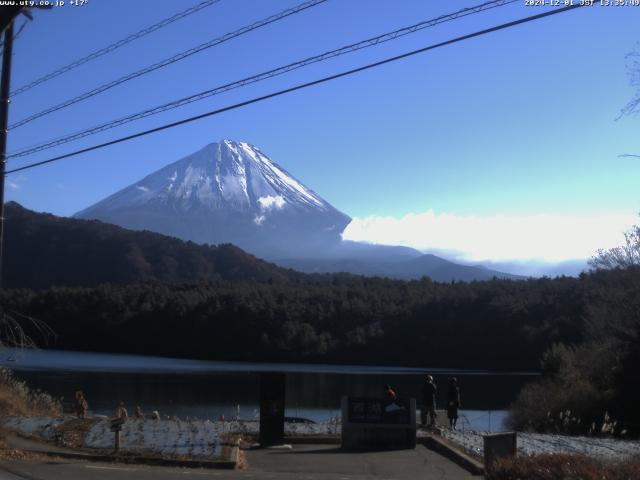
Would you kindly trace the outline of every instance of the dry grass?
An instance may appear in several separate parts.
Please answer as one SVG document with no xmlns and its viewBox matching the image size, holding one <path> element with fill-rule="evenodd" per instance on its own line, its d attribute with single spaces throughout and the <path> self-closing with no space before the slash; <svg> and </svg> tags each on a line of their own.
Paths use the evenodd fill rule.
<svg viewBox="0 0 640 480">
<path fill-rule="evenodd" d="M 62 406 L 60 402 L 47 393 L 37 390 L 33 391 L 26 384 L 26 383 L 15 378 L 11 370 L 4 368 L 0 368 L 0 416 L 60 416 L 62 413 Z"/>
<path fill-rule="evenodd" d="M 542 455 L 524 456 L 497 461 L 493 470 L 486 478 L 490 480 L 614 480 L 635 480 L 640 478 L 640 456 L 632 457 L 621 460 L 609 460 L 597 459 L 581 455 L 557 454 L 540 454 Z"/>
</svg>

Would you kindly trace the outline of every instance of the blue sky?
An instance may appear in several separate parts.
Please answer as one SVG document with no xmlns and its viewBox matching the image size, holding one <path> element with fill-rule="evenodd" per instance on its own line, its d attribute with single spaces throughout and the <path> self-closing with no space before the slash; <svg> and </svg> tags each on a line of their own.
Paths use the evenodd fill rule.
<svg viewBox="0 0 640 480">
<path fill-rule="evenodd" d="M 443 249 L 469 225 L 495 233 L 486 237 L 484 251 L 459 241 L 450 247 L 468 260 L 520 258 L 565 259 L 583 257 L 596 246 L 609 247 L 640 210 L 640 159 L 619 154 L 640 152 L 639 117 L 615 118 L 634 94 L 626 72 L 627 54 L 638 46 L 640 7 L 586 7 L 439 49 L 363 73 L 140 139 L 8 177 L 7 198 L 34 209 L 68 216 L 213 141 L 229 138 L 252 143 L 331 203 L 355 219 L 348 232 L 350 238 L 387 243 L 401 243 L 427 249 Z M 377 0 L 331 0 L 321 5 L 197 55 L 10 132 L 9 147 L 12 151 L 378 34 L 482 2 L 461 1 Z M 91 0 L 83 7 L 66 6 L 37 12 L 15 43 L 12 84 L 14 89 L 56 68 L 198 2 L 194 0 Z M 19 96 L 11 102 L 10 123 L 139 68 L 297 4 L 293 1 L 223 0 L 217 4 Z M 396 41 L 336 59 L 28 157 L 9 162 L 9 168 L 189 116 L 544 10 L 524 5 L 524 1 L 421 31 Z M 557 251 L 534 238 L 505 257 L 498 238 L 523 225 L 535 225 L 527 234 L 548 238 L 552 231 L 567 244 Z M 569 252 L 578 232 L 590 241 Z"/>
</svg>

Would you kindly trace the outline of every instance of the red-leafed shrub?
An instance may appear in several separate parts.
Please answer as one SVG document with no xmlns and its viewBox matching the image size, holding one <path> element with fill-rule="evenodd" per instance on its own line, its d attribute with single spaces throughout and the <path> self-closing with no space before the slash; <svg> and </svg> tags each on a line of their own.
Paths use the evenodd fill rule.
<svg viewBox="0 0 640 480">
<path fill-rule="evenodd" d="M 580 455 L 558 454 L 541 454 L 530 456 L 519 456 L 512 459 L 505 459 L 497 461 L 491 472 L 487 474 L 487 479 L 492 480 L 609 480 L 635 480 L 640 479 L 640 456 L 631 457 L 620 460 L 610 460 L 598 459 Z"/>
</svg>

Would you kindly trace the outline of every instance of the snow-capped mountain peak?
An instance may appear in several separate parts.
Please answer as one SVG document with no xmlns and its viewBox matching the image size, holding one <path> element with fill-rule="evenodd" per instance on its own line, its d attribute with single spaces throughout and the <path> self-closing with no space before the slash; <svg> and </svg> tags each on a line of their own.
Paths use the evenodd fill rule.
<svg viewBox="0 0 640 480">
<path fill-rule="evenodd" d="M 101 208 L 116 209 L 133 204 L 137 205 L 159 201 L 175 204 L 177 208 L 188 209 L 203 206 L 210 208 L 222 208 L 231 207 L 242 211 L 254 210 L 259 213 L 288 207 L 328 211 L 334 209 L 315 193 L 270 159 L 257 148 L 245 142 L 236 142 L 229 139 L 208 145 L 199 151 L 163 168 L 138 182 L 134 186 L 126 188 L 99 203 Z"/>
<path fill-rule="evenodd" d="M 301 230 L 296 234 L 313 235 L 313 231 L 328 232 L 338 236 L 350 221 L 348 217 L 337 210 L 313 191 L 295 178 L 256 147 L 248 143 L 225 139 L 208 145 L 196 152 L 166 166 L 77 214 L 78 217 L 102 219 L 128 228 L 152 230 L 188 239 L 210 243 L 231 242 L 243 246 L 248 240 L 235 238 L 239 230 L 245 235 L 263 235 L 267 230 L 274 240 L 284 230 Z"/>
</svg>

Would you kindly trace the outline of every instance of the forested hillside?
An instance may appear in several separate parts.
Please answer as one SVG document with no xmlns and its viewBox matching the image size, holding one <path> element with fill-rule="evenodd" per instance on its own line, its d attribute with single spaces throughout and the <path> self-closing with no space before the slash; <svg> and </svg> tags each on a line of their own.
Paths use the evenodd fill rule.
<svg viewBox="0 0 640 480">
<path fill-rule="evenodd" d="M 579 340 L 594 292 L 606 287 L 610 277 L 621 273 L 604 273 L 590 276 L 522 281 L 497 280 L 482 282 L 444 284 L 427 280 L 406 282 L 383 279 L 335 275 L 312 280 L 264 283 L 219 281 L 182 284 L 156 282 L 123 286 L 105 285 L 95 288 L 57 288 L 45 291 L 17 290 L 3 292 L 0 301 L 8 309 L 30 315 L 49 324 L 57 334 L 53 348 L 151 354 L 209 359 L 331 362 L 538 370 L 542 353 L 555 342 L 574 342 Z"/>
<path fill-rule="evenodd" d="M 14 202 L 9 202 L 5 207 L 5 261 L 3 269 L 4 287 L 46 288 L 54 285 L 75 286 L 93 286 L 103 283 L 116 283 L 120 284 L 152 280 L 167 280 L 176 281 L 224 279 L 267 281 L 301 277 L 299 273 L 278 267 L 255 257 L 232 245 L 206 246 L 180 240 L 155 233 L 134 231 L 101 222 L 63 218 L 31 211 Z"/>
</svg>

